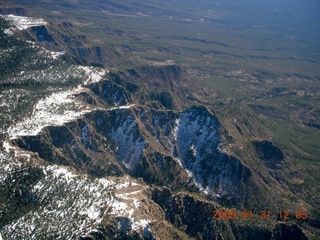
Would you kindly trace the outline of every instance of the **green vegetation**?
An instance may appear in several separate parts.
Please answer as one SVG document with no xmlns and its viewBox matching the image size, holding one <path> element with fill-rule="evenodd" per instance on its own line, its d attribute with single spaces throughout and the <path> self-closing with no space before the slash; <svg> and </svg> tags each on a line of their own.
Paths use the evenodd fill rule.
<svg viewBox="0 0 320 240">
<path fill-rule="evenodd" d="M 2 101 L 0 107 L 0 114 L 1 130 L 3 131 L 13 123 L 24 118 L 32 113 L 35 103 L 44 97 L 58 90 L 71 88 L 82 83 L 85 76 L 84 71 L 71 64 L 58 59 L 53 59 L 48 51 L 30 43 L 16 36 L 5 34 L 5 30 L 11 27 L 7 21 L 0 17 L 0 97 Z M 0 140 L 3 140 L 4 136 L 1 133 Z"/>
<path fill-rule="evenodd" d="M 277 27 L 263 26 L 259 21 L 256 25 L 250 22 L 251 17 L 241 19 L 243 24 L 235 24 L 228 16 L 228 11 L 223 12 L 219 7 L 210 9 L 200 5 L 193 1 L 187 1 L 178 9 L 175 2 L 167 0 L 159 2 L 138 0 L 133 2 L 125 1 L 120 3 L 112 0 L 96 0 L 94 5 L 88 0 L 70 2 L 66 0 L 48 2 L 40 0 L 35 0 L 31 13 L 56 22 L 67 21 L 90 39 L 85 44 L 87 48 L 102 46 L 114 49 L 124 59 L 119 65 L 113 64 L 112 59 L 101 63 L 108 68 L 116 66 L 115 71 L 125 72 L 129 69 L 138 69 L 142 66 L 159 66 L 169 64 L 175 64 L 182 67 L 189 75 L 188 83 L 181 87 L 184 91 L 194 93 L 194 104 L 206 101 L 206 105 L 213 108 L 223 126 L 231 137 L 232 141 L 227 150 L 262 175 L 266 183 L 272 178 L 273 184 L 281 189 L 287 188 L 288 192 L 283 194 L 284 201 L 313 210 L 310 219 L 316 219 L 315 211 L 320 205 L 320 175 L 320 149 L 319 145 L 320 91 L 319 51 L 313 49 L 316 39 L 312 38 L 306 40 L 299 36 L 295 38 L 288 32 L 281 32 Z M 15 38 L 13 45 L 22 45 L 11 54 L 0 58 L 9 63 L 8 67 L 0 64 L 1 90 L 10 85 L 16 84 L 25 89 L 30 83 L 33 87 L 38 84 L 27 79 L 19 79 L 16 75 L 21 71 L 25 71 L 29 66 L 23 67 L 23 60 L 37 51 Z M 285 152 L 286 166 L 280 171 L 270 171 L 258 158 L 252 146 L 252 141 L 268 140 Z M 169 109 L 174 107 L 166 84 L 155 84 L 150 78 L 150 98 L 158 100 Z M 13 68 L 16 82 L 6 83 L 6 78 L 10 73 Z M 78 79 L 71 79 L 57 84 L 65 86 L 74 85 Z M 59 62 L 51 62 L 60 72 L 64 69 Z M 297 19 L 291 23 L 290 28 L 300 27 Z M 47 65 L 37 65 L 36 71 L 47 68 Z M 43 89 L 57 85 L 44 83 Z M 0 38 L 11 38 L 4 35 L 0 32 Z M 4 41 L 0 40 L 1 48 L 9 48 L 2 45 Z M 14 1 L 7 1 L 9 6 Z M 0 19 L 3 26 L 7 24 Z M 285 20 L 283 15 L 280 20 Z"/>
<path fill-rule="evenodd" d="M 317 140 L 320 130 L 312 126 L 319 124 L 319 94 L 320 90 L 319 73 L 319 57 L 303 39 L 290 39 L 290 35 L 269 26 L 253 26 L 248 18 L 241 17 L 242 25 L 233 25 L 230 17 L 218 7 L 201 5 L 193 1 L 187 1 L 182 8 L 168 0 L 160 4 L 154 1 L 117 2 L 112 0 L 91 2 L 86 0 L 70 3 L 69 1 L 47 2 L 36 0 L 32 12 L 47 19 L 57 21 L 68 21 L 92 40 L 88 44 L 92 47 L 104 45 L 111 46 L 123 55 L 123 59 L 129 59 L 131 63 L 126 62 L 122 65 L 117 66 L 118 71 L 148 65 L 165 64 L 168 60 L 187 69 L 188 73 L 192 76 L 191 80 L 202 86 L 202 89 L 213 89 L 216 95 L 197 93 L 207 100 L 214 109 L 219 110 L 221 121 L 239 145 L 245 145 L 244 140 L 248 143 L 256 138 L 261 139 L 267 138 L 283 149 L 287 157 L 300 167 L 303 175 L 307 175 L 308 164 L 313 163 L 317 169 L 320 154 Z M 251 127 L 245 135 L 233 130 L 234 121 L 240 118 L 249 122 L 252 117 Z M 244 11 L 241 7 L 231 4 L 229 10 L 239 7 L 239 11 Z M 300 28 L 297 20 L 289 24 Z M 199 89 L 189 89 L 189 91 L 199 91 Z M 309 39 L 311 44 L 315 39 Z M 46 11 L 50 8 L 55 11 Z"/>
</svg>

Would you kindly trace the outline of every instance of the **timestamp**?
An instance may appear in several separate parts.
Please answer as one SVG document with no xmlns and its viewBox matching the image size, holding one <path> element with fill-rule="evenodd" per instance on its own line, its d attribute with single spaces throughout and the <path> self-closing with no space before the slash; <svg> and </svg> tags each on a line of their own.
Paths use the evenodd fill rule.
<svg viewBox="0 0 320 240">
<path fill-rule="evenodd" d="M 215 220 L 228 219 L 240 220 L 241 219 L 245 220 L 248 219 L 255 219 L 264 220 L 268 219 L 273 218 L 286 221 L 292 219 L 303 220 L 307 219 L 308 215 L 306 210 L 296 210 L 295 212 L 287 210 L 280 210 L 276 213 L 272 214 L 270 210 L 261 210 L 258 212 L 253 212 L 253 210 L 246 210 L 240 211 L 240 212 L 233 209 L 231 210 L 215 210 L 214 209 L 212 218 Z"/>
</svg>

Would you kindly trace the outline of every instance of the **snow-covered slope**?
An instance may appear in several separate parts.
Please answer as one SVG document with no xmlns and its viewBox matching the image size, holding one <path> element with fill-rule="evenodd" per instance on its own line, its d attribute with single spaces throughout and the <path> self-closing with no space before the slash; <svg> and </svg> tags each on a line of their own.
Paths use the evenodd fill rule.
<svg viewBox="0 0 320 240">
<path fill-rule="evenodd" d="M 2 17 L 12 23 L 14 25 L 10 28 L 5 30 L 5 33 L 10 34 L 14 34 L 12 33 L 16 30 L 24 30 L 31 27 L 44 25 L 48 24 L 42 19 L 39 19 L 28 17 L 19 16 L 11 14 L 9 15 L 0 15 L 0 17 Z"/>
<path fill-rule="evenodd" d="M 25 188 L 28 200 L 22 204 L 28 209 L 24 214 L 1 226 L 1 232 L 5 239 L 39 239 L 44 237 L 60 239 L 73 238 L 88 235 L 92 232 L 98 232 L 98 225 L 110 218 L 111 220 L 118 219 L 119 227 L 125 222 L 127 228 L 142 232 L 147 231 L 149 221 L 143 213 L 136 214 L 140 205 L 139 197 L 144 196 L 141 192 L 144 187 L 128 177 L 118 178 L 106 178 L 94 179 L 72 173 L 68 169 L 55 165 L 34 168 L 39 169 L 31 182 L 26 181 L 23 186 L 18 186 L 12 191 L 22 191 L 18 188 Z M 83 80 L 81 84 L 72 88 L 57 90 L 37 101 L 33 108 L 32 114 L 11 125 L 7 130 L 3 129 L 7 137 L 3 144 L 3 148 L 7 152 L 0 152 L 0 177 L 1 193 L 7 192 L 2 188 L 8 181 L 18 182 L 22 179 L 15 179 L 15 173 L 21 172 L 26 179 L 31 174 L 28 170 L 33 161 L 32 153 L 24 152 L 11 145 L 10 141 L 17 138 L 27 136 L 37 136 L 45 127 L 59 126 L 76 119 L 84 114 L 94 110 L 93 106 L 83 101 L 77 100 L 76 97 L 88 91 L 85 85 L 99 82 L 105 74 L 106 70 L 79 66 L 70 66 L 67 72 L 60 72 L 54 76 L 55 71 L 54 66 L 49 66 L 47 73 L 47 78 L 66 78 L 73 74 L 75 78 L 79 77 Z M 14 25 L 4 33 L 12 35 L 17 30 L 23 30 L 27 28 L 47 24 L 41 19 L 37 19 L 8 15 L 3 17 Z M 1 202 L 0 216 L 4 217 L 8 214 L 6 208 L 10 203 L 11 196 Z M 9 105 L 2 101 L 3 107 L 8 107 L 7 113 L 11 111 L 10 107 L 14 108 L 16 104 Z M 86 144 L 86 127 L 82 132 L 82 141 Z M 23 78 L 28 72 L 23 70 L 18 77 Z M 113 110 L 128 107 L 124 106 L 119 108 L 109 108 Z M 11 155 L 11 150 L 14 150 L 14 155 Z M 9 94 L 15 94 L 9 90 Z M 21 158 L 20 162 L 16 158 Z"/>
<path fill-rule="evenodd" d="M 93 232 L 99 231 L 99 226 L 110 219 L 117 219 L 120 226 L 126 221 L 127 227 L 130 227 L 135 231 L 143 232 L 148 226 L 149 220 L 147 215 L 139 210 L 141 204 L 140 199 L 145 197 L 142 193 L 144 187 L 132 179 L 127 177 L 121 178 L 108 178 L 92 179 L 82 176 L 78 176 L 66 169 L 55 165 L 51 165 L 42 169 L 43 177 L 32 186 L 30 185 L 29 200 L 37 204 L 37 207 L 28 212 L 19 218 L 6 225 L 2 229 L 2 233 L 5 239 L 39 239 L 44 237 L 49 238 L 55 237 L 57 239 L 73 239 L 77 237 L 88 235 Z"/>
<path fill-rule="evenodd" d="M 249 170 L 241 164 L 241 162 L 237 159 L 229 156 L 222 151 L 220 147 L 220 135 L 218 130 L 219 126 L 218 120 L 204 108 L 191 108 L 182 113 L 176 121 L 176 125 L 173 134 L 174 138 L 176 142 L 175 146 L 176 154 L 179 158 L 183 166 L 193 178 L 199 189 L 205 193 L 218 197 L 232 194 L 237 189 L 239 189 L 238 181 L 246 181 L 250 174 Z"/>
<path fill-rule="evenodd" d="M 139 161 L 140 161 L 144 150 L 146 146 L 145 140 L 141 138 L 138 125 L 133 115 L 127 115 L 126 113 L 124 118 L 122 113 L 119 110 L 117 113 L 118 116 L 111 131 L 110 135 L 112 139 L 117 145 L 117 159 L 124 164 L 126 168 L 130 171 L 135 170 Z"/>
<path fill-rule="evenodd" d="M 220 124 L 217 118 L 209 108 L 199 106 L 186 108 L 182 111 L 174 110 L 174 100 L 168 92 L 153 98 L 153 92 L 144 87 L 122 79 L 115 73 L 109 75 L 107 69 L 79 66 L 68 64 L 30 43 L 18 41 L 20 47 L 31 51 L 30 60 L 16 66 L 17 72 L 6 72 L 0 95 L 8 101 L 0 104 L 0 109 L 4 109 L 7 116 L 3 129 L 0 154 L 0 232 L 5 239 L 187 239 L 191 238 L 202 239 L 235 238 L 234 231 L 238 231 L 246 237 L 248 232 L 241 232 L 244 225 L 230 224 L 226 221 L 216 222 L 212 221 L 212 212 L 215 208 L 215 204 L 205 199 L 204 195 L 215 200 L 227 199 L 229 204 L 236 204 L 247 193 L 248 185 L 252 183 L 249 170 L 237 158 L 227 155 L 221 148 Z M 8 16 L 7 18 L 16 26 L 16 30 L 37 26 L 46 23 L 41 20 Z M 264 226 L 260 226 L 256 232 L 271 236 L 271 232 Z M 7 57 L 14 47 L 9 45 L 0 53 Z M 20 114 L 31 96 L 30 109 L 24 114 Z M 13 34 L 2 39 L 14 40 L 14 29 L 8 29 L 7 33 Z M 174 67 L 164 71 L 177 71 Z M 30 64 L 36 68 L 30 70 Z M 12 118 L 14 112 L 19 113 Z"/>
<path fill-rule="evenodd" d="M 33 112 L 31 116 L 12 126 L 8 130 L 9 135 L 10 139 L 14 139 L 19 136 L 36 135 L 46 126 L 56 126 L 61 125 L 66 122 L 73 120 L 84 114 L 84 113 L 92 111 L 92 106 L 86 105 L 82 102 L 76 101 L 75 95 L 87 90 L 80 85 L 73 89 L 65 91 L 56 92 L 45 98 L 40 100 L 34 107 Z M 102 76 L 105 74 L 105 70 L 97 70 L 83 67 L 81 68 L 86 70 L 86 79 L 85 83 L 101 80 Z"/>
</svg>

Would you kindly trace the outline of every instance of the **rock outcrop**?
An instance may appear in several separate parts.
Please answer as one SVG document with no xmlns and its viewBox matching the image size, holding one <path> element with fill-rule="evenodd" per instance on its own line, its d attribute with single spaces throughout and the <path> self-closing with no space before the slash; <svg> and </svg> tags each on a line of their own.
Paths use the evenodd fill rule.
<svg viewBox="0 0 320 240">
<path fill-rule="evenodd" d="M 218 118 L 211 108 L 200 104 L 200 99 L 191 103 L 187 99 L 192 99 L 192 94 L 186 90 L 186 71 L 175 65 L 162 66 L 148 66 L 106 75 L 94 73 L 91 68 L 81 68 L 92 77 L 73 91 L 62 90 L 53 97 L 43 98 L 36 106 L 49 107 L 53 105 L 54 115 L 35 107 L 31 117 L 11 127 L 11 135 L 5 136 L 0 154 L 0 230 L 6 239 L 42 238 L 87 239 L 272 239 L 290 238 L 307 239 L 298 225 L 278 223 L 271 219 L 267 222 L 238 219 L 213 219 L 214 210 L 241 208 L 248 206 L 268 207 L 273 205 L 262 199 L 266 194 L 263 188 L 259 188 L 254 170 L 238 157 L 222 148 L 225 131 Z M 66 22 L 56 26 L 50 24 L 30 27 L 24 31 L 28 39 L 50 50 L 65 50 L 65 59 L 74 62 L 102 66 L 107 62 L 103 47 L 85 47 L 86 36 L 61 34 L 62 29 L 73 31 L 72 23 Z M 270 170 L 279 170 L 284 162 L 284 153 L 269 141 L 253 142 L 258 157 Z M 39 125 L 40 119 L 52 116 L 58 122 L 44 121 Z M 74 115 L 63 118 L 58 113 Z M 14 130 L 15 126 L 32 128 Z M 59 116 L 65 120 L 59 122 Z"/>
</svg>

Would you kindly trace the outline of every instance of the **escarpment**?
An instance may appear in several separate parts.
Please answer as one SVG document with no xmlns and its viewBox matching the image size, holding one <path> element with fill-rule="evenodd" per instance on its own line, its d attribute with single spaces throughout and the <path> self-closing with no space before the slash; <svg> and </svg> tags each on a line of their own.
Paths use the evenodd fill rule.
<svg viewBox="0 0 320 240">
<path fill-rule="evenodd" d="M 16 144 L 23 149 L 38 153 L 39 157 L 51 163 L 60 164 L 73 167 L 77 171 L 97 176 L 118 175 L 125 173 L 135 177 L 142 177 L 146 183 L 161 185 L 170 185 L 174 189 L 180 190 L 184 189 L 201 191 L 214 199 L 230 200 L 230 204 L 243 204 L 245 196 L 237 193 L 248 191 L 247 187 L 250 181 L 251 171 L 236 158 L 228 155 L 220 148 L 220 135 L 219 131 L 220 125 L 218 119 L 206 107 L 190 107 L 181 112 L 163 108 L 156 109 L 132 102 L 135 93 L 130 93 L 127 89 L 126 84 L 118 84 L 111 80 L 93 84 L 89 86 L 96 97 L 97 101 L 101 103 L 100 109 L 85 114 L 79 119 L 66 123 L 62 126 L 45 127 L 42 132 L 36 136 L 23 136 L 16 140 Z"/>
<path fill-rule="evenodd" d="M 2 109 L 16 108 L 18 101 L 23 103 L 14 113 L 27 106 L 26 113 L 12 119 L 10 114 L 1 137 L 0 162 L 0 233 L 7 239 L 44 238 L 73 239 L 278 239 L 282 237 L 306 239 L 301 227 L 306 227 L 295 219 L 287 223 L 280 222 L 276 215 L 280 209 L 288 209 L 293 212 L 301 207 L 308 206 L 306 202 L 298 201 L 292 191 L 297 189 L 284 179 L 294 167 L 281 145 L 264 135 L 262 127 L 255 130 L 257 118 L 246 116 L 225 111 L 225 116 L 220 112 L 229 105 L 219 107 L 209 102 L 218 94 L 194 80 L 189 71 L 172 60 L 161 62 L 143 61 L 132 64 L 114 48 L 81 33 L 74 25 L 80 22 L 66 20 L 58 24 L 40 19 L 11 16 L 17 24 L 25 24 L 22 29 L 7 26 L 10 37 L 2 39 L 13 39 L 16 35 L 27 40 L 17 50 L 8 43 L 7 54 L 13 49 L 17 57 L 21 49 L 34 49 L 20 62 L 28 64 L 16 68 L 13 79 L 8 75 L 3 86 L 7 91 L 3 95 L 10 103 L 1 105 Z M 32 62 L 36 67 L 33 75 L 24 73 Z M 265 220 L 260 214 L 264 208 L 273 213 Z M 38 95 L 35 86 L 42 84 L 42 95 Z M 25 87 L 24 95 L 11 89 Z M 20 9 L 6 11 L 28 14 Z M 300 180 L 296 169 L 294 183 Z M 119 64 L 121 70 L 111 69 Z M 244 110 L 236 105 L 239 114 Z M 13 68 L 5 66 L 8 73 Z M 35 95 L 32 103 L 26 104 Z M 45 71 L 38 71 L 37 66 Z"/>
<path fill-rule="evenodd" d="M 106 176 L 120 176 L 128 174 L 136 178 L 142 178 L 146 183 L 161 186 L 167 186 L 176 191 L 184 190 L 194 192 L 202 192 L 210 199 L 232 206 L 245 206 L 249 204 L 258 204 L 260 198 L 265 195 L 259 191 L 252 170 L 249 166 L 244 165 L 241 160 L 234 156 L 228 155 L 221 145 L 221 130 L 222 126 L 213 112 L 204 106 L 190 106 L 181 111 L 174 110 L 159 101 L 158 107 L 154 107 L 158 100 L 152 99 L 153 104 L 142 104 L 149 95 L 144 86 L 129 82 L 128 78 L 122 78 L 123 74 L 116 74 L 112 73 L 104 80 L 87 86 L 90 91 L 86 93 L 87 97 L 79 96 L 91 106 L 99 107 L 97 109 L 85 114 L 76 120 L 68 122 L 60 126 L 45 127 L 37 136 L 22 136 L 14 140 L 15 144 L 23 149 L 37 153 L 40 158 L 52 164 L 59 164 L 71 167 L 76 171 L 97 177 Z M 179 95 L 173 96 L 169 94 L 173 104 L 179 104 Z M 164 71 L 170 71 L 166 75 L 176 74 L 177 68 L 164 68 Z M 250 192 L 256 192 L 249 198 Z"/>
<path fill-rule="evenodd" d="M 179 239 L 197 238 L 218 239 L 222 237 L 232 238 L 262 235 L 266 239 L 275 238 L 282 231 L 286 232 L 286 228 L 274 230 L 266 225 L 252 228 L 250 224 L 243 224 L 243 222 L 219 221 L 212 219 L 213 211 L 221 208 L 218 204 L 232 207 L 244 208 L 250 204 L 258 206 L 264 193 L 260 191 L 254 177 L 254 172 L 238 158 L 227 153 L 223 148 L 221 142 L 223 131 L 218 118 L 209 108 L 202 106 L 190 106 L 181 111 L 174 110 L 160 102 L 156 105 L 157 100 L 153 99 L 154 103 L 144 105 L 140 96 L 150 97 L 143 87 L 123 79 L 118 75 L 110 74 L 107 78 L 99 82 L 87 85 L 87 91 L 75 96 L 95 109 L 71 121 L 67 122 L 60 126 L 45 126 L 38 135 L 17 137 L 11 141 L 21 149 L 32 152 L 50 165 L 58 165 L 67 167 L 75 173 L 93 178 L 124 178 L 129 175 L 147 187 L 146 192 L 148 200 L 142 204 L 153 209 L 157 206 L 158 210 L 152 210 L 148 219 L 152 219 L 162 212 L 163 218 L 156 221 L 145 220 L 149 224 L 145 225 L 141 219 L 144 232 L 135 232 L 134 221 L 128 217 L 114 218 L 105 212 L 98 236 L 111 237 L 116 235 L 127 236 L 143 236 L 147 239 L 158 236 L 163 231 L 168 231 Z M 269 153 L 262 145 L 260 152 L 267 158 Z M 94 234 L 88 231 L 86 236 L 95 240 Z M 179 101 L 178 97 L 171 97 L 172 101 Z M 162 221 L 164 226 L 158 226 L 157 221 Z M 296 231 L 301 231 L 298 227 Z"/>
</svg>

